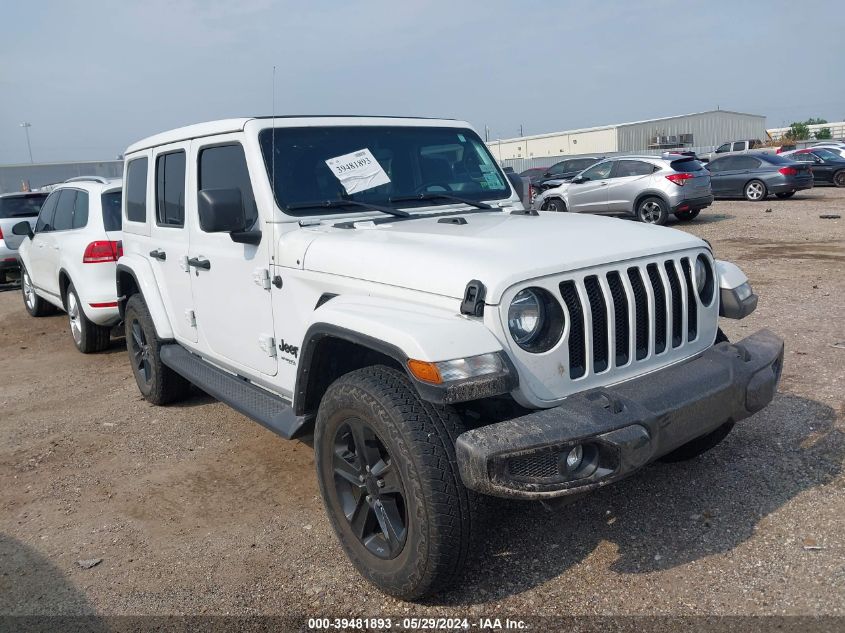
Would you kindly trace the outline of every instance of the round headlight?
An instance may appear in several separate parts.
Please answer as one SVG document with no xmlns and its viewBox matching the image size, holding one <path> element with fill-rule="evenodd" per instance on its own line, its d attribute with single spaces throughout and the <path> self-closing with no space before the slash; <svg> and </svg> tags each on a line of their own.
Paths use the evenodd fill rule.
<svg viewBox="0 0 845 633">
<path fill-rule="evenodd" d="M 508 311 L 508 328 L 513 339 L 522 349 L 534 353 L 541 353 L 547 351 L 556 345 L 562 336 L 564 321 L 563 309 L 549 292 L 541 288 L 527 288 L 517 293 L 510 305 Z"/>
<path fill-rule="evenodd" d="M 697 292 L 701 301 L 705 305 L 709 305 L 712 300 L 714 292 L 714 285 L 713 272 L 710 263 L 704 255 L 699 255 L 695 262 L 695 280 Z"/>
<path fill-rule="evenodd" d="M 526 289 L 519 292 L 514 298 L 508 310 L 508 324 L 510 332 L 516 342 L 521 346 L 528 345 L 539 334 L 545 317 L 544 303 L 533 289 Z"/>
</svg>

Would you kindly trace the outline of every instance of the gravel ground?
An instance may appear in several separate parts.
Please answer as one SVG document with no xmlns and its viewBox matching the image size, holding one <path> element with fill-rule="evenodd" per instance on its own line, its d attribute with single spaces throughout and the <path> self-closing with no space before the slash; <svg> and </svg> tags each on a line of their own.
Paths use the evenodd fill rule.
<svg viewBox="0 0 845 633">
<path fill-rule="evenodd" d="M 64 316 L 30 319 L 16 290 L 0 295 L 0 614 L 270 614 L 300 616 L 448 616 L 612 614 L 845 614 L 845 478 L 842 473 L 845 432 L 845 220 L 819 220 L 819 213 L 845 212 L 845 190 L 819 188 L 787 200 L 717 202 L 692 223 L 677 227 L 711 240 L 717 256 L 740 264 L 760 296 L 759 309 L 745 321 L 722 324 L 733 340 L 766 326 L 786 338 L 787 354 L 780 394 L 769 408 L 738 425 L 723 445 L 686 464 L 652 465 L 639 474 L 554 512 L 529 504 L 505 504 L 492 522 L 460 586 L 418 605 L 388 598 L 361 580 L 335 541 L 318 496 L 312 449 L 305 443 L 284 441 L 202 393 L 180 405 L 157 409 L 140 399 L 120 339 L 106 353 L 85 357 L 74 350 Z M 102 560 L 86 570 L 78 561 Z"/>
</svg>

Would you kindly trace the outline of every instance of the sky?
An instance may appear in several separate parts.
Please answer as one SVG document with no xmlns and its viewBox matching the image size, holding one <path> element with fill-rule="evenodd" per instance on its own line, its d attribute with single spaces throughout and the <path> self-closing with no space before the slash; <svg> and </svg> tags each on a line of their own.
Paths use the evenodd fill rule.
<svg viewBox="0 0 845 633">
<path fill-rule="evenodd" d="M 274 2 L 267 0 L 55 0 L 0 0 L 0 164 L 29 162 L 25 133 L 20 123 L 27 120 L 35 162 L 114 159 L 136 140 L 171 128 L 219 118 L 271 114 L 275 65 L 275 114 L 379 114 L 448 117 L 469 120 L 482 135 L 488 125 L 491 139 L 533 134 L 630 121 L 720 108 L 765 115 L 769 128 L 812 117 L 845 120 L 845 55 L 839 35 L 824 44 L 814 36 L 827 31 L 826 24 L 845 25 L 845 0 L 735 0 L 471 1 L 405 0 Z"/>
</svg>

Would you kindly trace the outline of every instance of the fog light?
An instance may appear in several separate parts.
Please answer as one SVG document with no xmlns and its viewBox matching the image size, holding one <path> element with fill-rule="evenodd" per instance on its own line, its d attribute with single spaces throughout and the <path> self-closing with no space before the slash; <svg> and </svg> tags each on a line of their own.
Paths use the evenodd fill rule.
<svg viewBox="0 0 845 633">
<path fill-rule="evenodd" d="M 583 449 L 582 445 L 577 445 L 569 451 L 565 459 L 566 467 L 568 472 L 574 472 L 581 465 L 583 458 Z"/>
</svg>

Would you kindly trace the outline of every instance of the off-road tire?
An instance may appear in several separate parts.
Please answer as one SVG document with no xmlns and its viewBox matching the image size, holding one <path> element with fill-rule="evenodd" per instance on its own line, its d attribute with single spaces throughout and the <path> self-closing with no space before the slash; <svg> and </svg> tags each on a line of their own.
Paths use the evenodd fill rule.
<svg viewBox="0 0 845 633">
<path fill-rule="evenodd" d="M 837 187 L 845 187 L 845 170 L 841 170 L 835 173 L 834 172 L 832 179 L 832 183 Z"/>
<path fill-rule="evenodd" d="M 660 198 L 652 196 L 642 199 L 638 204 L 636 210 L 636 216 L 639 221 L 648 224 L 661 225 L 665 225 L 668 219 L 669 212 L 667 204 Z"/>
<path fill-rule="evenodd" d="M 125 311 L 124 324 L 126 343 L 133 374 L 139 389 L 145 399 L 155 405 L 163 405 L 185 399 L 189 394 L 191 383 L 161 362 L 160 351 L 163 343 L 156 334 L 154 325 L 143 297 L 139 294 L 134 294 L 128 300 Z M 143 361 L 147 363 L 145 368 Z"/>
<path fill-rule="evenodd" d="M 554 212 L 566 212 L 567 210 L 566 204 L 561 199 L 557 198 L 550 198 L 545 201 L 544 200 L 543 209 Z"/>
<path fill-rule="evenodd" d="M 707 434 L 697 438 L 681 446 L 660 458 L 661 462 L 672 463 L 690 460 L 708 451 L 716 446 L 724 440 L 733 428 L 735 423 L 733 421 L 729 421 Z M 729 340 L 722 330 L 718 329 L 716 338 L 714 344 L 718 344 L 722 342 L 728 342 Z"/>
<path fill-rule="evenodd" d="M 373 366 L 351 372 L 337 379 L 327 390 L 321 401 L 315 426 L 314 441 L 318 482 L 329 519 L 344 551 L 362 576 L 386 593 L 409 601 L 443 589 L 459 577 L 465 564 L 479 519 L 479 497 L 463 485 L 458 469 L 454 447 L 456 438 L 464 430 L 460 419 L 447 408 L 422 401 L 404 374 L 387 366 Z M 334 462 L 338 449 L 337 440 L 346 424 L 354 420 L 363 421 L 390 456 L 391 469 L 397 467 L 405 495 L 405 541 L 391 559 L 378 558 L 353 531 L 351 521 L 344 512 L 341 500 Z"/>
<path fill-rule="evenodd" d="M 753 202 L 763 202 L 768 196 L 768 191 L 766 185 L 760 180 L 754 179 L 745 184 L 743 191 L 743 197 L 747 200 Z"/>
<path fill-rule="evenodd" d="M 36 294 L 32 285 L 28 272 L 22 266 L 21 273 L 21 286 L 22 296 L 25 308 L 30 315 L 34 317 L 42 317 L 56 313 L 56 308 L 51 304 L 40 297 Z"/>
<path fill-rule="evenodd" d="M 700 214 L 700 209 L 693 209 L 695 210 L 679 211 L 675 212 L 674 214 L 678 220 L 683 221 L 690 221 L 696 218 Z"/>
<path fill-rule="evenodd" d="M 783 192 L 777 193 L 775 194 L 777 198 L 781 199 L 785 199 L 790 198 L 796 193 L 795 191 L 792 191 L 788 192 Z"/>
<path fill-rule="evenodd" d="M 72 282 L 66 290 L 65 303 L 71 335 L 75 345 L 79 351 L 86 354 L 99 352 L 108 348 L 110 343 L 110 334 L 111 328 L 98 325 L 90 321 L 85 315 L 81 302 Z"/>
</svg>

